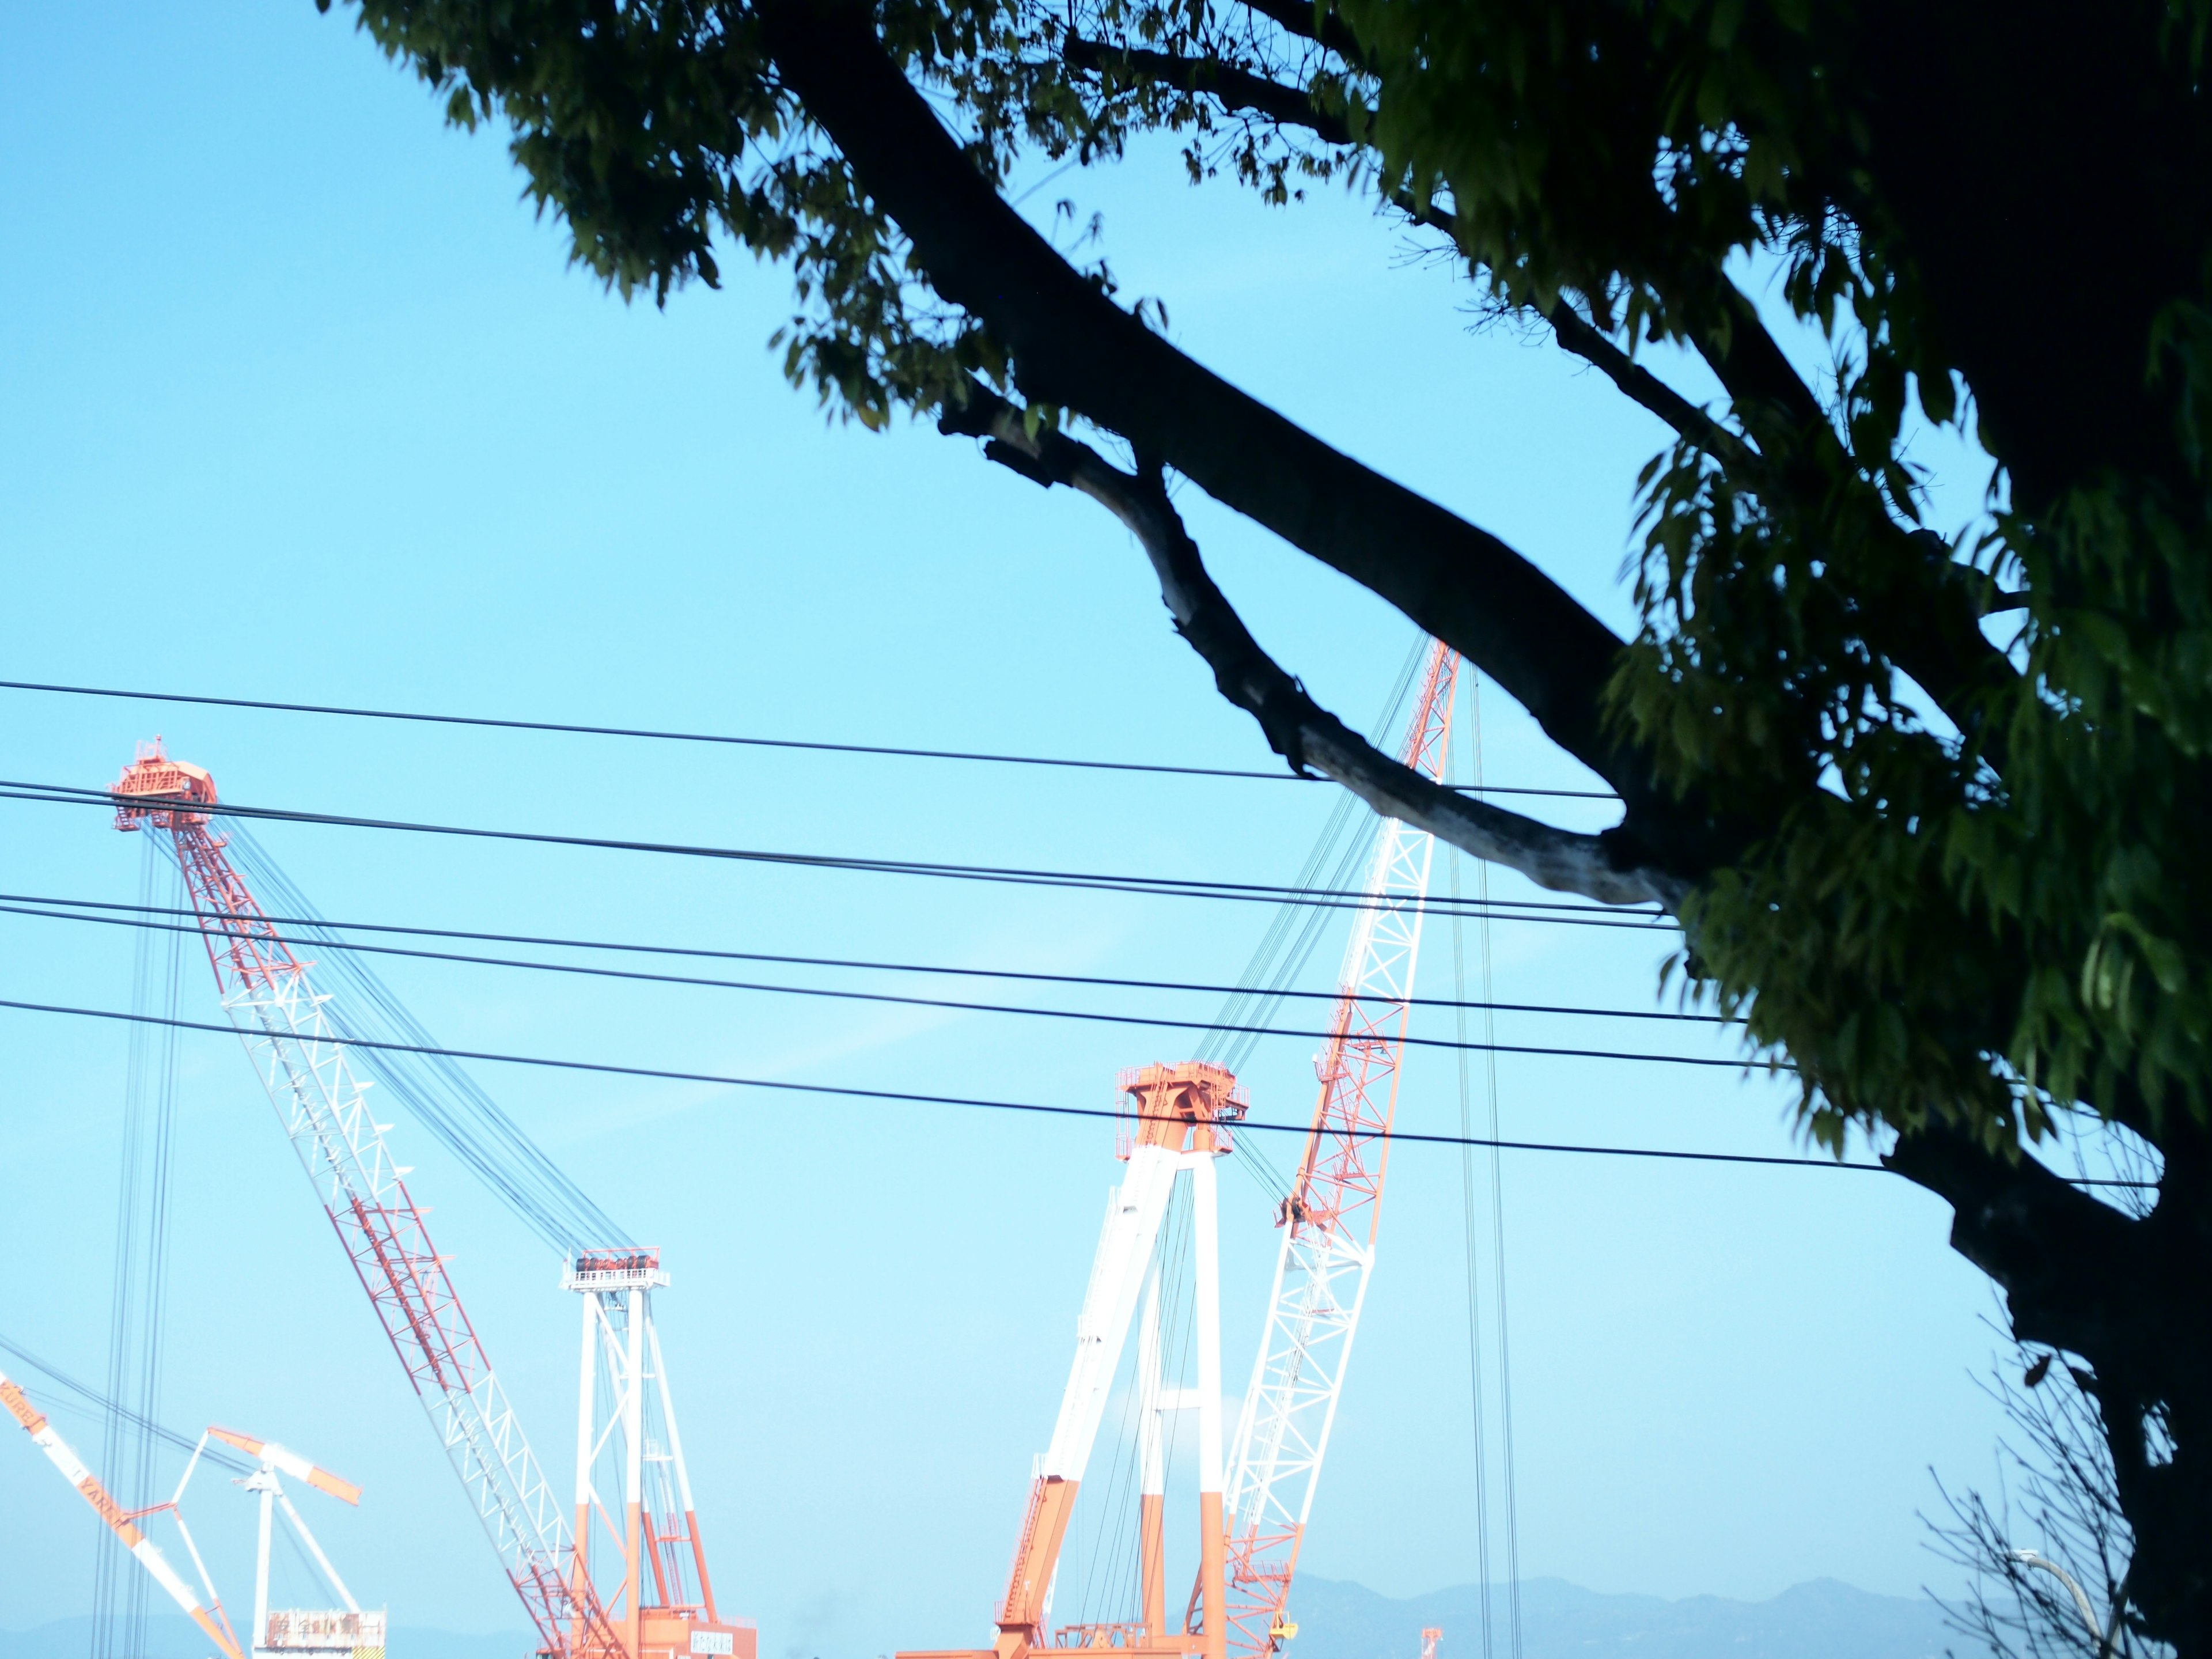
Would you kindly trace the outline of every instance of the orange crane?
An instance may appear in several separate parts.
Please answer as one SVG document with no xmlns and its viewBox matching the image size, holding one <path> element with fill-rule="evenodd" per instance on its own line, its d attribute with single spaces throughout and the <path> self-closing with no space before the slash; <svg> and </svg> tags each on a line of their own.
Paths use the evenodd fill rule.
<svg viewBox="0 0 2212 1659">
<path fill-rule="evenodd" d="M 624 1462 L 619 1575 L 603 1595 L 586 1539 L 570 1533 L 567 1510 L 532 1449 L 408 1185 L 371 1108 L 349 1044 L 303 960 L 254 896 L 210 825 L 219 799 L 209 771 L 168 757 L 157 738 L 111 786 L 118 830 L 164 834 L 180 869 L 222 1000 L 312 1184 L 530 1620 L 547 1659 L 756 1659 L 757 1635 L 750 1621 L 718 1619 L 696 1544 L 699 1534 L 678 1450 L 682 1510 L 646 1520 L 647 1488 L 664 1464 L 645 1437 L 656 1429 L 672 1444 L 673 1422 L 664 1377 L 648 1401 L 646 1381 L 659 1373 L 657 1336 L 648 1371 L 635 1346 L 650 1333 L 645 1285 L 629 1285 L 627 1395 L 611 1422 L 599 1423 L 588 1389 L 580 1407 L 578 1520 L 599 1502 L 590 1460 L 611 1446 Z M 677 1551 L 659 1547 L 680 1537 L 694 1545 L 696 1576 Z M 586 1368 L 592 1364 L 593 1332 L 586 1322 Z"/>
</svg>

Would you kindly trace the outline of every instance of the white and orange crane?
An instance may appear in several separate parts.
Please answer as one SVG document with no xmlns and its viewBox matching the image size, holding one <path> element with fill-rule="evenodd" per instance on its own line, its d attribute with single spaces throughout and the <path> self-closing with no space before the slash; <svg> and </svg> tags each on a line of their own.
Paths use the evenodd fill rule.
<svg viewBox="0 0 2212 1659">
<path fill-rule="evenodd" d="M 1433 836 L 1394 818 L 1382 821 L 1345 957 L 1327 1043 L 1316 1060 L 1320 1094 L 1297 1175 L 1276 1218 L 1282 1234 L 1266 1323 L 1233 1443 L 1225 1498 L 1229 1650 L 1241 1659 L 1264 1659 L 1296 1635 L 1287 1601 L 1342 1393 L 1372 1270 L 1434 848 Z M 1431 644 L 1398 758 L 1409 768 L 1441 782 L 1449 758 L 1460 657 L 1438 641 Z M 1203 1583 L 1193 1592 L 1194 1613 L 1209 1592 Z"/>
<path fill-rule="evenodd" d="M 566 1507 L 535 1455 L 404 1177 L 348 1050 L 310 970 L 246 886 L 210 823 L 219 799 L 208 770 L 168 758 L 158 740 L 144 745 L 111 789 L 118 829 L 165 834 L 182 873 L 222 1003 L 335 1231 L 550 1659 L 667 1659 L 693 1654 L 754 1659 L 758 1638 L 750 1621 L 719 1618 L 700 1562 L 695 1575 L 664 1541 L 699 1537 L 678 1450 L 673 1461 L 684 1489 L 681 1510 L 646 1522 L 645 1473 L 666 1454 L 646 1443 L 641 1366 L 628 1367 L 633 1401 L 602 1425 L 590 1390 L 580 1403 L 580 1443 L 624 1447 L 626 1516 L 617 1555 L 594 1565 L 586 1539 L 571 1534 Z M 599 1501 L 588 1467 L 579 1467 L 577 1515 Z M 653 1419 L 673 1445 L 673 1420 L 663 1381 Z M 641 1293 L 634 1328 L 641 1340 L 650 1331 Z M 592 1367 L 593 1336 L 587 1322 L 585 1365 Z"/>
<path fill-rule="evenodd" d="M 1048 1449 L 1038 1459 L 1005 1592 L 993 1615 L 1000 1633 L 993 1649 L 901 1652 L 896 1659 L 1024 1659 L 1034 1651 L 1111 1649 L 1133 1659 L 1267 1659 L 1297 1632 L 1285 1607 L 1342 1390 L 1371 1270 L 1433 852 L 1432 836 L 1385 819 L 1369 867 L 1325 1045 L 1316 1062 L 1321 1090 L 1296 1180 L 1276 1218 L 1283 1232 L 1261 1342 L 1229 1457 L 1224 1461 L 1219 1363 L 1217 1218 L 1212 1159 L 1230 1149 L 1228 1127 L 1246 1114 L 1248 1100 L 1229 1070 L 1199 1060 L 1123 1073 L 1120 1089 L 1135 1124 L 1117 1148 L 1129 1171 L 1112 1194 L 1078 1326 L 1077 1352 Z M 1138 1370 L 1139 1466 L 1139 1616 L 1133 1622 L 1050 1624 L 1051 1593 L 1060 1552 L 1141 1291 Z M 1167 1389 L 1160 1375 L 1158 1237 L 1172 1182 L 1186 1170 L 1192 1183 L 1197 1387 Z M 1165 1613 L 1164 1533 L 1165 1415 L 1182 1408 L 1198 1413 L 1200 1559 L 1196 1584 L 1176 1628 Z M 1431 646 L 1400 759 L 1438 781 L 1447 763 L 1460 659 L 1440 642 Z"/>
<path fill-rule="evenodd" d="M 20 1385 L 0 1372 L 0 1401 L 40 1449 L 145 1571 L 192 1620 L 227 1659 L 245 1659 L 241 1646 L 216 1593 L 178 1507 L 183 1487 L 169 1502 L 140 1511 L 125 1511 L 34 1405 Z M 138 1523 L 166 1510 L 174 1519 L 207 1595 L 204 1601 L 169 1563 L 165 1554 Z"/>
<path fill-rule="evenodd" d="M 155 1583 L 187 1613 L 228 1659 L 386 1659 L 386 1614 L 362 1610 L 277 1479 L 284 1474 L 350 1504 L 359 1504 L 361 1488 L 277 1443 L 211 1425 L 196 1443 L 173 1497 L 141 1510 L 125 1511 L 15 1382 L 0 1374 L 0 1401 Z M 247 1642 L 240 1644 L 183 1516 L 183 1498 L 211 1438 L 245 1453 L 254 1461 L 249 1474 L 240 1484 L 259 1499 L 254 1609 Z M 270 1609 L 269 1590 L 273 1511 L 278 1506 L 327 1583 L 344 1604 L 343 1609 Z M 168 1513 L 189 1554 L 207 1599 L 203 1602 L 139 1523 Z"/>
<path fill-rule="evenodd" d="M 1000 1632 L 992 1649 L 902 1652 L 896 1659 L 1019 1659 L 1036 1650 L 1110 1648 L 1131 1659 L 1224 1659 L 1225 1629 L 1218 1620 L 1207 1629 L 1178 1632 L 1167 1628 L 1164 1571 L 1164 1417 L 1187 1408 L 1198 1413 L 1200 1583 L 1219 1589 L 1224 1567 L 1222 1511 L 1223 1448 L 1218 1336 L 1218 1206 L 1214 1160 L 1231 1150 L 1231 1128 L 1249 1105 L 1231 1073 L 1218 1066 L 1194 1061 L 1125 1072 L 1118 1081 L 1126 1115 L 1116 1148 L 1127 1172 L 1112 1190 L 1077 1328 L 1076 1350 L 1050 1443 L 1036 1463 L 1006 1585 L 993 1617 Z M 1139 1526 L 1140 1616 L 1135 1622 L 1050 1626 L 1052 1589 L 1066 1530 L 1140 1299 L 1139 1406 L 1143 1468 Z M 1173 1190 L 1180 1179 L 1190 1184 L 1197 1387 L 1188 1390 L 1164 1387 L 1160 1360 L 1161 1276 L 1157 1247 Z"/>
</svg>

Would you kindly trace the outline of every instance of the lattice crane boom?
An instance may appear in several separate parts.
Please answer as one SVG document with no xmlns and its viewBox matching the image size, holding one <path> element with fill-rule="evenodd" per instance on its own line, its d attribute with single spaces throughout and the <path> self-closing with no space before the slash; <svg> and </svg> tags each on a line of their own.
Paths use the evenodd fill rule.
<svg viewBox="0 0 2212 1659">
<path fill-rule="evenodd" d="M 569 1659 L 622 1659 L 624 1646 L 586 1575 L 568 1571 L 571 1546 L 562 1502 L 532 1450 L 385 1138 L 368 1106 L 368 1083 L 354 1075 L 343 1037 L 331 1028 L 309 971 L 255 900 L 208 825 L 216 792 L 206 770 L 168 759 L 156 741 L 112 785 L 118 829 L 166 833 L 183 874 L 222 1000 L 291 1142 L 547 1653 Z"/>
<path fill-rule="evenodd" d="M 1382 823 L 1344 964 L 1328 1042 L 1316 1064 L 1321 1090 L 1297 1179 L 1277 1218 L 1283 1232 L 1261 1341 L 1236 1432 L 1226 1492 L 1228 1650 L 1238 1659 L 1263 1659 L 1297 1632 L 1285 1616 L 1289 1592 L 1341 1393 L 1375 1258 L 1376 1238 L 1433 851 L 1432 836 L 1392 818 Z M 1438 781 L 1447 763 L 1459 657 L 1438 642 L 1432 644 L 1399 759 Z"/>
</svg>

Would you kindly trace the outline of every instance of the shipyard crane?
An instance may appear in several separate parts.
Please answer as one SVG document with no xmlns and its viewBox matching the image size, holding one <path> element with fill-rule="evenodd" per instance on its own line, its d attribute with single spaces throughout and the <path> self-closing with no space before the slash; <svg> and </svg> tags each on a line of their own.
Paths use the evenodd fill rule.
<svg viewBox="0 0 2212 1659">
<path fill-rule="evenodd" d="M 641 1520 L 623 1528 L 626 1554 L 614 1600 L 600 1594 L 585 1540 L 572 1536 L 563 1504 L 531 1448 L 406 1182 L 349 1054 L 349 1045 L 302 960 L 249 890 L 210 825 L 218 796 L 208 770 L 168 758 L 157 738 L 111 786 L 118 830 L 164 834 L 182 873 L 222 1005 L 534 1628 L 548 1659 L 657 1659 L 680 1652 L 753 1659 L 757 1636 L 748 1622 L 717 1620 L 707 1595 L 689 1599 L 657 1548 L 650 1564 L 657 1593 L 647 1603 Z M 630 1470 L 661 1455 L 642 1444 L 643 1419 L 625 1413 Z M 686 1490 L 681 1522 L 664 1514 L 656 1536 L 698 1537 Z M 635 1472 L 624 1488 L 630 1516 L 637 1517 L 641 1497 Z M 593 1492 L 587 1468 L 579 1468 L 578 1494 Z M 592 1419 L 588 1395 L 580 1414 Z"/>
<path fill-rule="evenodd" d="M 1286 1613 L 1289 1593 L 1342 1391 L 1371 1271 L 1433 852 L 1433 837 L 1395 818 L 1382 821 L 1344 961 L 1328 1038 L 1316 1062 L 1320 1093 L 1297 1176 L 1276 1216 L 1282 1234 L 1261 1340 L 1234 1438 L 1224 1497 L 1226 1573 L 1222 1592 L 1203 1580 L 1194 1589 L 1188 1625 L 1226 1623 L 1229 1652 L 1239 1659 L 1265 1659 L 1297 1632 Z M 1399 757 L 1406 766 L 1441 782 L 1447 765 L 1460 657 L 1440 642 L 1432 642 Z M 1226 1594 L 1225 1622 L 1213 1618 L 1216 1593 Z"/>
<path fill-rule="evenodd" d="M 899 1653 L 896 1659 L 1021 1659 L 1036 1650 L 1111 1649 L 1126 1659 L 1224 1659 L 1226 1629 L 1219 1621 L 1174 1632 L 1167 1627 L 1164 1572 L 1164 1419 L 1168 1413 L 1194 1408 L 1198 1413 L 1200 1581 L 1217 1592 L 1210 1606 L 1219 1608 L 1223 1569 L 1223 1432 L 1219 1365 L 1216 1158 L 1231 1151 L 1231 1127 L 1247 1114 L 1249 1101 L 1231 1072 L 1204 1061 L 1142 1066 L 1118 1078 L 1122 1116 L 1116 1148 L 1127 1172 L 1111 1191 L 1077 1328 L 1076 1350 L 1049 1445 L 1036 1461 L 1006 1585 L 993 1616 L 1000 1634 L 991 1649 Z M 1138 1387 L 1142 1472 L 1139 1551 L 1142 1616 L 1134 1623 L 1051 1625 L 1052 1592 L 1061 1547 L 1133 1318 L 1139 1322 Z M 1161 1365 L 1161 1273 L 1156 1246 L 1178 1179 L 1190 1186 L 1197 1386 L 1167 1389 Z"/>
<path fill-rule="evenodd" d="M 179 1498 L 143 1511 L 126 1512 L 33 1403 L 20 1385 L 0 1372 L 0 1403 L 146 1571 L 194 1622 L 227 1659 L 243 1659 L 240 1645 L 210 1582 L 178 1506 Z M 137 1523 L 162 1510 L 172 1514 L 207 1594 L 204 1603 Z"/>
<path fill-rule="evenodd" d="M 1216 1208 L 1212 1158 L 1228 1149 L 1228 1126 L 1245 1115 L 1246 1097 L 1230 1071 L 1200 1060 L 1124 1073 L 1120 1085 L 1134 1126 L 1117 1147 L 1130 1170 L 1112 1194 L 1079 1323 L 1076 1354 L 1049 1448 L 1038 1458 L 990 1649 L 901 1652 L 896 1659 L 1025 1659 L 1033 1653 L 1104 1648 L 1139 1659 L 1267 1659 L 1297 1632 L 1285 1611 L 1371 1271 L 1433 849 L 1431 836 L 1391 818 L 1380 827 L 1317 1071 L 1321 1090 L 1296 1180 L 1276 1214 L 1282 1237 L 1260 1349 L 1225 1469 L 1221 1437 Z M 1139 1295 L 1144 1297 L 1139 1341 L 1139 1618 L 1132 1623 L 1051 1625 L 1050 1598 L 1062 1542 Z M 1167 1389 L 1160 1376 L 1158 1232 L 1174 1176 L 1186 1168 L 1192 1177 L 1198 1387 Z M 1164 1413 L 1188 1407 L 1199 1412 L 1200 1566 L 1193 1593 L 1176 1629 L 1164 1612 Z M 1446 767 L 1460 658 L 1439 642 L 1431 644 L 1400 759 L 1437 781 Z"/>
</svg>

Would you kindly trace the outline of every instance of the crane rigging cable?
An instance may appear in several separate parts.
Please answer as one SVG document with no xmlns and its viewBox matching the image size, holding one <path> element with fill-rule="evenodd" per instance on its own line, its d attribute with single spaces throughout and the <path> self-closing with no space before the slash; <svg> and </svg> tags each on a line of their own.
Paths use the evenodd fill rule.
<svg viewBox="0 0 2212 1659">
<path fill-rule="evenodd" d="M 1321 1040 L 1327 1033 L 1275 1026 L 1237 1026 L 1164 1015 L 1036 1006 L 857 989 L 735 980 L 366 944 L 347 940 L 326 927 L 301 922 L 323 951 L 367 953 L 471 965 L 617 979 L 654 984 L 1097 1023 L 1206 1032 L 1210 1042 L 1226 1033 L 1256 1041 L 1267 1036 Z M 197 927 L 137 917 L 109 917 L 57 912 L 0 903 L 0 914 L 134 927 L 149 931 L 226 936 L 221 926 Z M 1750 1063 L 1740 1058 L 1652 1054 L 1637 1056 L 1657 1062 L 1737 1067 Z M 1460 1045 L 1449 1039 L 1410 1036 L 1406 1041 L 1415 1046 L 1451 1048 Z M 1582 1016 L 1601 1015 L 1607 1011 L 1572 1008 L 1529 1009 L 1524 1012 L 1552 1012 Z M 477 1109 L 502 1115 L 495 1104 Z M 392 1021 L 409 1018 L 398 1007 Z"/>
<path fill-rule="evenodd" d="M 198 1449 L 202 1459 L 241 1476 L 252 1474 L 257 1465 L 230 1452 L 222 1443 L 211 1441 L 204 1445 L 197 1438 L 139 1415 L 128 1407 L 76 1378 L 5 1336 L 0 1336 L 0 1351 L 40 1376 L 71 1398 L 69 1407 L 102 1417 L 116 1415 L 130 1422 L 140 1433 L 175 1450 L 189 1454 Z"/>
<path fill-rule="evenodd" d="M 1320 782 L 1326 780 L 1280 769 L 1263 770 L 1164 763 L 1032 756 L 975 750 L 905 747 L 393 710 L 258 699 L 0 680 L 0 690 L 45 694 L 433 725 L 860 756 L 1083 770 L 1271 781 Z M 1537 787 L 1491 787 L 1487 793 L 1616 801 L 1612 791 Z"/>
<path fill-rule="evenodd" d="M 366 963 L 345 945 L 254 837 L 242 826 L 232 828 L 227 850 L 258 894 L 267 894 L 287 914 L 291 940 L 329 951 L 325 973 L 352 994 L 331 998 L 325 1014 L 334 1031 L 360 1054 L 363 1067 L 514 1213 L 556 1252 L 630 1244 L 629 1237 L 433 1037 Z"/>
<path fill-rule="evenodd" d="M 1301 904 L 1298 899 L 1321 888 L 1346 891 L 1370 836 L 1352 833 L 1376 822 L 1359 799 L 1346 790 L 1337 798 L 1311 849 L 1217 1018 L 1217 1028 L 1200 1046 L 1196 1056 L 1242 1073 L 1257 1039 L 1241 1040 L 1229 1028 L 1271 1023 L 1316 948 L 1329 919 L 1325 910 Z M 1417 633 L 1367 737 L 1371 745 L 1385 744 L 1411 692 L 1428 644 L 1425 636 Z M 1286 1187 L 1270 1168 L 1265 1171 L 1280 1196 L 1287 1194 Z M 1335 992 L 1325 996 L 1334 1007 Z"/>
<path fill-rule="evenodd" d="M 1507 1649 L 1511 1659 L 1521 1659 L 1523 1645 L 1519 1583 L 1520 1571 L 1502 1156 L 1493 1147 L 1490 1153 L 1490 1212 L 1493 1273 L 1493 1306 L 1498 1351 L 1498 1431 L 1504 1516 Z M 1474 1170 L 1475 1148 L 1462 1148 L 1461 1170 L 1476 1501 L 1483 1659 L 1490 1659 L 1493 1650 L 1488 1474 L 1489 1451 L 1484 1413 L 1485 1370 L 1481 1357 Z M 1485 770 L 1480 678 L 1469 673 L 1468 766 L 1479 783 Z M 1495 1051 L 1486 1054 L 1485 1079 L 1490 1139 L 1501 1136 L 1498 1072 Z M 1478 923 L 1481 1000 L 1489 1002 L 1492 994 L 1492 937 L 1486 921 Z M 1462 1133 L 1473 1133 L 1469 1057 L 1464 1051 L 1457 1056 Z M 1465 1000 L 1465 957 L 1462 920 L 1455 914 L 1451 927 L 1455 992 Z M 1448 849 L 1449 888 L 1455 899 L 1461 891 L 1458 849 Z M 1479 894 L 1488 896 L 1488 866 L 1478 860 L 1475 875 Z M 1484 1036 L 1495 1040 L 1495 1010 L 1482 1009 Z M 1464 1040 L 1468 1009 L 1455 1009 L 1459 1032 Z"/>
<path fill-rule="evenodd" d="M 179 1031 L 143 1023 L 131 1027 L 126 1060 L 114 1226 L 106 1383 L 101 1417 L 101 1462 L 120 1500 L 136 1511 L 154 1503 L 159 1439 L 143 1428 L 158 1415 L 165 1333 L 168 1226 L 176 1122 Z M 94 1565 L 92 1659 L 132 1659 L 145 1650 L 149 1579 L 131 1567 L 123 1540 L 110 1529 L 100 1536 Z M 132 1006 L 139 1013 L 178 1013 L 182 939 L 140 934 L 133 953 Z M 174 884 L 173 872 L 151 854 L 141 860 L 140 900 L 149 903 Z"/>
<path fill-rule="evenodd" d="M 1301 896 L 1279 885 L 1190 878 L 1158 877 L 791 852 L 435 823 L 227 804 L 210 808 L 211 817 L 231 820 L 271 821 L 539 845 L 703 859 L 738 864 L 969 881 L 985 884 L 1107 892 L 1130 896 L 1278 903 L 1287 898 L 1321 908 L 1369 908 L 1367 897 L 1355 891 L 1314 890 Z M 1514 910 L 1531 912 L 1528 920 L 1645 931 L 1671 931 L 1673 920 L 1657 909 L 1543 901 L 1513 901 Z M 47 804 L 112 807 L 108 792 L 0 779 L 0 799 Z"/>
</svg>

